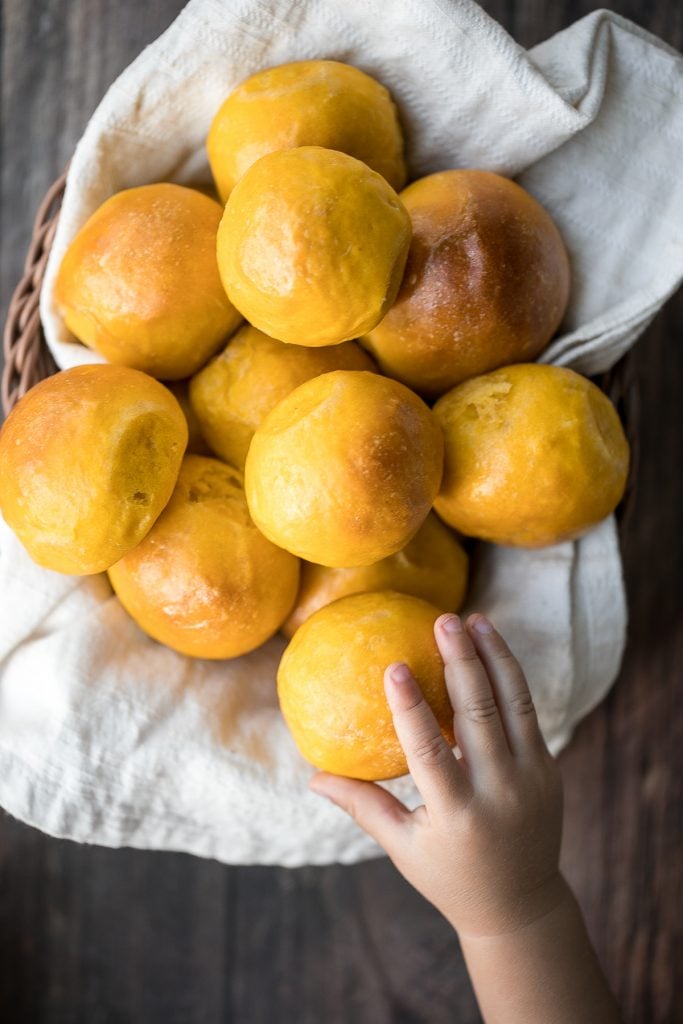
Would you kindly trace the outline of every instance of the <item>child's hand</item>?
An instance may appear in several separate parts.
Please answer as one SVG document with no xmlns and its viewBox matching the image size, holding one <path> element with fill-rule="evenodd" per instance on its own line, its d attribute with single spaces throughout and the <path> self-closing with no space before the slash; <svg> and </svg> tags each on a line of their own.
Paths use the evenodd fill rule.
<svg viewBox="0 0 683 1024">
<path fill-rule="evenodd" d="M 383 846 L 400 871 L 455 926 L 485 1022 L 495 1024 L 619 1024 L 621 1017 L 600 969 L 575 900 L 558 869 L 562 805 L 559 773 L 544 744 L 523 672 L 500 635 L 482 615 L 471 616 L 465 630 L 457 616 L 447 614 L 435 622 L 435 635 L 445 666 L 445 677 L 454 713 L 454 729 L 461 755 L 456 761 L 416 683 L 405 665 L 390 665 L 385 674 L 385 687 L 395 726 L 424 805 L 411 812 L 386 790 L 375 784 L 318 772 L 310 787 L 340 805 Z"/>
<path fill-rule="evenodd" d="M 385 687 L 397 734 L 425 805 L 412 812 L 379 785 L 319 772 L 311 781 L 311 788 L 344 808 L 386 851 L 402 874 L 445 915 L 462 936 L 498 935 L 515 931 L 551 911 L 563 898 L 567 889 L 558 872 L 562 808 L 560 774 L 544 743 L 524 674 L 505 642 L 482 615 L 471 616 L 465 629 L 456 615 L 444 615 L 435 622 L 435 637 L 445 665 L 445 677 L 454 713 L 454 728 L 461 757 L 456 758 L 443 738 L 433 714 L 408 668 L 400 663 L 390 666 L 385 673 Z"/>
</svg>

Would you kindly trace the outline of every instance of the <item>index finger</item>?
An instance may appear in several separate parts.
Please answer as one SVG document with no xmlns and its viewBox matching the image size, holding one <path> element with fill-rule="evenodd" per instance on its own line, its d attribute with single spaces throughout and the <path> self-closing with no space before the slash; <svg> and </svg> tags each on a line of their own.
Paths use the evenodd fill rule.
<svg viewBox="0 0 683 1024">
<path fill-rule="evenodd" d="M 469 781 L 457 762 L 454 754 L 443 735 L 433 712 L 408 666 L 402 663 L 396 663 L 387 668 L 384 678 L 386 696 L 393 718 L 394 728 L 406 756 L 410 772 L 428 810 L 444 812 L 452 809 L 455 803 L 459 803 L 470 790 Z"/>
</svg>

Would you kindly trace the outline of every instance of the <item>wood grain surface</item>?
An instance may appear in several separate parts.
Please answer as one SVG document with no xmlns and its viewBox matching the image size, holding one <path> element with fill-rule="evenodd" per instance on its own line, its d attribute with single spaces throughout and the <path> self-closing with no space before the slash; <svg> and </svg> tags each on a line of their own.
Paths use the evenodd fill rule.
<svg viewBox="0 0 683 1024">
<path fill-rule="evenodd" d="M 441 917 L 399 877 L 388 861 L 319 869 L 229 868 L 183 855 L 107 850 L 53 840 L 0 814 L 0 1020 L 7 1024 L 324 1024 L 472 1024 L 480 1019 L 455 937 Z M 656 1024 L 683 1022 L 683 855 L 683 753 L 681 581 L 683 577 L 682 505 L 683 296 L 676 296 L 636 346 L 641 398 L 642 453 L 635 510 L 622 541 L 631 618 L 628 647 L 621 676 L 607 700 L 583 723 L 561 761 L 567 788 L 563 865 L 580 898 L 598 952 L 629 1022 Z M 2 7 L 2 195 L 0 231 L 0 304 L 4 310 L 21 266 L 36 205 L 67 160 L 94 107 L 111 81 L 178 14 L 181 0 L 4 0 Z M 534 44 L 599 6 L 574 0 L 551 4 L 537 0 L 490 0 L 483 5 L 525 46 Z M 683 7 L 678 0 L 621 0 L 612 7 L 681 49 L 683 45 Z"/>
</svg>

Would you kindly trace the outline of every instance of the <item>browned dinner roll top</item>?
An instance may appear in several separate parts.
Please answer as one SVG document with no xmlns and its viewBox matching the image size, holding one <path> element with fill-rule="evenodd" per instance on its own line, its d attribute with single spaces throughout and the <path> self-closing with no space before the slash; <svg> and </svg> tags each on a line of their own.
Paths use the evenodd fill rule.
<svg viewBox="0 0 683 1024">
<path fill-rule="evenodd" d="M 494 173 L 476 170 L 451 170 L 426 177 L 407 187 L 400 196 L 412 220 L 413 236 L 405 273 L 397 301 L 378 326 L 364 340 L 386 373 L 427 396 L 438 396 L 463 380 L 509 363 L 534 360 L 544 349 L 559 326 L 568 301 L 570 278 L 568 257 L 561 236 L 546 210 L 519 185 Z"/>
</svg>

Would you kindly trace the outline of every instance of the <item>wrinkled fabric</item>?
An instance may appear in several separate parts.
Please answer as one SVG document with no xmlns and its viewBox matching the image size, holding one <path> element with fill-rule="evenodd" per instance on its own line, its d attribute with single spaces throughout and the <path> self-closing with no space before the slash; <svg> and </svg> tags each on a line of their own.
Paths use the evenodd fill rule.
<svg viewBox="0 0 683 1024">
<path fill-rule="evenodd" d="M 442 0 L 344 0 L 301 4 L 294 0 L 192 0 L 169 29 L 119 77 L 97 108 L 74 155 L 42 297 L 41 312 L 49 345 L 61 367 L 101 360 L 71 339 L 54 308 L 51 289 L 64 248 L 87 217 L 114 191 L 156 180 L 197 183 L 210 181 L 203 144 L 212 116 L 230 89 L 261 67 L 297 59 L 332 58 L 355 63 L 388 85 L 400 108 L 412 177 L 452 167 L 481 167 L 514 176 L 549 209 L 567 241 L 572 263 L 572 293 L 563 328 L 541 359 L 591 374 L 606 370 L 630 347 L 680 281 L 683 270 L 683 166 L 682 60 L 666 45 L 618 16 L 597 11 L 527 53 L 473 3 Z M 278 636 L 248 656 L 222 663 L 188 659 L 160 646 L 144 635 L 126 615 L 104 577 L 65 577 L 36 567 L 4 524 L 0 524 L 0 802 L 11 814 L 51 834 L 111 846 L 181 850 L 231 863 L 299 865 L 358 861 L 380 851 L 343 813 L 305 789 L 312 769 L 298 754 L 276 705 L 275 672 L 285 642 Z M 580 540 L 535 552 L 481 545 L 475 558 L 468 606 L 492 615 L 526 668 L 546 738 L 555 752 L 568 742 L 576 722 L 601 700 L 618 673 L 625 638 L 626 610 L 615 522 L 612 516 Z M 412 806 L 420 800 L 409 778 L 387 784 Z"/>
</svg>

